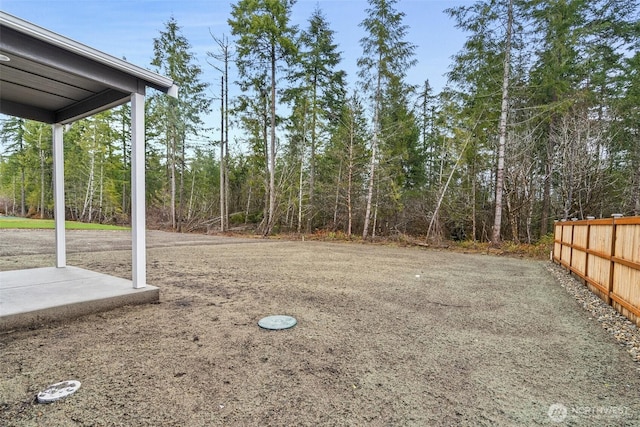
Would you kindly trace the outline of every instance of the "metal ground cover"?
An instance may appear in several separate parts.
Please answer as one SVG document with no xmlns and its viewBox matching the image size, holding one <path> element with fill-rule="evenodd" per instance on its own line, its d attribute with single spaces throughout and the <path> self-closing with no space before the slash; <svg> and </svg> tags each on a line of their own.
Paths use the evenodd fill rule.
<svg viewBox="0 0 640 427">
<path fill-rule="evenodd" d="M 278 330 L 291 328 L 297 324 L 297 320 L 293 317 L 284 315 L 273 315 L 262 318 L 257 324 L 262 328 L 272 330 Z"/>
</svg>

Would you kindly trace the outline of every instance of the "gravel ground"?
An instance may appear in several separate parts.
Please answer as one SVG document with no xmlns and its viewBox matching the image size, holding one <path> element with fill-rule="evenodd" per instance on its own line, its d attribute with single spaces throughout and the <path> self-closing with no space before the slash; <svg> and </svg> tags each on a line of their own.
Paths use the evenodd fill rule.
<svg viewBox="0 0 640 427">
<path fill-rule="evenodd" d="M 637 344 L 637 331 L 596 299 L 575 303 L 575 294 L 582 286 L 549 262 L 427 249 L 335 243 L 239 239 L 150 232 L 148 253 L 148 283 L 160 287 L 160 303 L 93 314 L 74 320 L 0 335 L 0 423 L 3 427 L 44 426 L 357 426 L 521 426 L 544 425 L 598 426 L 640 426 L 640 373 L 636 345 L 615 341 L 625 337 Z M 68 264 L 129 278 L 131 253 L 127 248 L 128 233 L 68 232 Z M 0 232 L 0 270 L 53 265 L 52 232 Z M 79 392 L 61 401 L 45 405 L 35 403 L 35 395 L 52 383 L 73 379 L 82 382 Z M 265 331 L 256 326 L 259 319 L 270 314 L 294 315 L 299 324 L 286 331 Z M 584 311 L 581 305 L 596 307 L 596 314 Z"/>
<path fill-rule="evenodd" d="M 576 301 L 591 315 L 590 319 L 594 319 L 601 324 L 604 329 L 610 333 L 621 346 L 625 347 L 633 359 L 640 364 L 640 331 L 635 324 L 625 317 L 594 294 L 583 284 L 559 265 L 548 263 L 547 268 L 565 290 L 576 299 Z M 638 371 L 640 371 L 640 366 L 637 367 Z"/>
</svg>

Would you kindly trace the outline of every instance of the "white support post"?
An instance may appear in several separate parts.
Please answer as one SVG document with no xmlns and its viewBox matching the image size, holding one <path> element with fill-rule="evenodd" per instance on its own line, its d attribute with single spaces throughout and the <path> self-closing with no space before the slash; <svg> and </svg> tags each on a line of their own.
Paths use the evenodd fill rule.
<svg viewBox="0 0 640 427">
<path fill-rule="evenodd" d="M 56 123 L 52 126 L 53 142 L 53 170 L 54 180 L 53 184 L 54 190 L 54 215 L 55 231 L 56 253 L 56 268 L 62 268 L 66 267 L 66 248 L 65 225 L 65 201 L 64 178 L 64 162 L 63 139 L 63 124 Z"/>
<path fill-rule="evenodd" d="M 146 288 L 146 255 L 145 180 L 145 112 L 144 107 L 145 101 L 144 88 L 138 93 L 132 93 L 131 98 L 131 215 L 132 239 L 132 280 L 134 288 Z"/>
</svg>

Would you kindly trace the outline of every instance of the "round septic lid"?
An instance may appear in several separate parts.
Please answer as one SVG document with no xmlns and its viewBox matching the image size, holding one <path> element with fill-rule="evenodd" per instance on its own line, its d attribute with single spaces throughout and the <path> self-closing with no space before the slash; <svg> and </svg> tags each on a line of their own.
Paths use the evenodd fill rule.
<svg viewBox="0 0 640 427">
<path fill-rule="evenodd" d="M 274 315 L 262 318 L 258 323 L 259 326 L 265 329 L 274 330 L 278 330 L 291 328 L 297 324 L 297 320 L 293 317 L 284 315 Z"/>
<path fill-rule="evenodd" d="M 37 394 L 37 398 L 39 403 L 50 403 L 70 395 L 76 392 L 80 388 L 81 382 L 73 380 L 68 380 L 70 381 L 65 381 L 51 385 L 46 389 Z"/>
</svg>

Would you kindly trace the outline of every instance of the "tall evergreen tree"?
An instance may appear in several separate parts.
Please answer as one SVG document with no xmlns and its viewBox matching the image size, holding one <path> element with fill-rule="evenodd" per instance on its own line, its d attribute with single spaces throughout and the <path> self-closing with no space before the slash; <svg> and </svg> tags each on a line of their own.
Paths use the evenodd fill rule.
<svg viewBox="0 0 640 427">
<path fill-rule="evenodd" d="M 169 97 L 157 96 L 153 98 L 153 122 L 158 127 L 157 132 L 165 148 L 170 190 L 170 203 L 172 227 L 179 229 L 182 218 L 186 143 L 189 137 L 199 134 L 203 126 L 202 116 L 209 111 L 211 100 L 204 94 L 208 84 L 201 81 L 202 70 L 197 64 L 189 42 L 184 36 L 175 18 L 171 17 L 158 37 L 154 39 L 154 56 L 152 63 L 157 72 L 170 78 L 179 86 L 180 90 L 178 99 Z"/>
<path fill-rule="evenodd" d="M 38 172 L 34 180 L 40 185 L 34 185 L 33 195 L 31 198 L 31 203 L 37 205 L 37 211 L 41 219 L 47 217 L 47 212 L 51 210 L 53 206 L 49 202 L 52 197 L 52 190 L 51 186 L 52 180 L 52 127 L 45 123 L 28 120 L 25 124 L 25 140 L 30 147 L 32 161 L 32 173 Z"/>
<path fill-rule="evenodd" d="M 370 164 L 365 216 L 362 236 L 365 240 L 368 235 L 374 191 L 378 153 L 383 135 L 382 122 L 383 97 L 385 91 L 392 83 L 394 79 L 398 82 L 403 82 L 407 71 L 416 61 L 414 57 L 415 45 L 405 40 L 408 30 L 407 24 L 403 24 L 404 13 L 396 11 L 394 7 L 398 0 L 369 0 L 369 6 L 366 10 L 367 16 L 360 25 L 368 33 L 359 41 L 364 52 L 357 62 L 361 86 L 369 98 L 373 115 L 372 122 L 371 160 Z"/>
<path fill-rule="evenodd" d="M 607 169 L 605 157 L 614 158 L 605 154 L 611 150 L 605 129 L 609 127 L 611 104 L 614 100 L 625 97 L 623 93 L 616 93 L 616 81 L 622 72 L 624 51 L 630 47 L 637 36 L 637 18 L 638 2 L 623 0 L 561 0 L 547 1 L 531 0 L 526 2 L 528 18 L 535 33 L 533 40 L 535 59 L 530 75 L 530 79 L 534 102 L 541 114 L 538 124 L 544 182 L 540 224 L 541 234 L 546 234 L 552 213 L 589 210 L 602 211 L 598 206 L 565 206 L 578 203 L 578 199 L 564 200 L 554 207 L 552 197 L 557 177 L 563 178 L 570 165 L 555 162 L 564 155 L 559 150 L 564 147 L 566 125 L 581 123 L 581 129 L 573 128 L 578 133 L 573 140 L 577 142 L 578 134 L 586 128 L 595 130 L 578 156 L 582 159 L 597 151 L 597 167 L 601 176 L 598 191 L 615 194 L 614 179 L 602 177 L 613 171 Z M 583 183 L 576 183 L 577 187 L 567 194 L 575 195 L 588 187 Z M 590 183 L 589 193 L 594 190 Z"/>
<path fill-rule="evenodd" d="M 424 165 L 426 182 L 429 187 L 433 186 L 437 181 L 439 157 L 437 140 L 436 135 L 435 116 L 437 105 L 437 100 L 429 81 L 426 79 L 418 94 L 418 102 L 420 135 L 425 164 Z"/>
<path fill-rule="evenodd" d="M 456 54 L 449 77 L 450 81 L 454 86 L 462 108 L 459 114 L 472 120 L 473 130 L 463 158 L 469 173 L 464 177 L 467 183 L 470 211 L 468 215 L 471 223 L 464 228 L 470 228 L 472 239 L 478 238 L 478 224 L 487 222 L 486 213 L 478 211 L 477 207 L 489 204 L 490 192 L 497 196 L 494 205 L 494 226 L 499 236 L 500 228 L 495 222 L 501 219 L 502 202 L 496 186 L 498 180 L 495 171 L 499 170 L 500 156 L 499 134 L 507 129 L 506 115 L 509 105 L 505 96 L 505 77 L 510 77 L 505 66 L 510 66 L 510 61 L 506 61 L 506 52 L 519 47 L 520 41 L 510 36 L 521 31 L 512 29 L 519 26 L 518 21 L 508 19 L 513 16 L 509 3 L 497 0 L 479 0 L 472 4 L 445 10 L 455 21 L 457 27 L 470 33 L 461 51 Z M 480 182 L 486 174 L 487 168 L 492 178 L 491 183 L 493 191 L 481 191 Z M 502 111 L 504 122 L 500 123 Z M 491 237 L 496 238 L 490 231 Z"/>
<path fill-rule="evenodd" d="M 275 223 L 276 207 L 276 187 L 275 183 L 276 167 L 276 114 L 278 102 L 278 92 L 277 88 L 279 68 L 286 64 L 290 65 L 297 56 L 297 47 L 295 43 L 295 34 L 297 30 L 290 22 L 291 9 L 296 0 L 239 0 L 232 8 L 231 17 L 228 21 L 233 35 L 237 37 L 237 64 L 240 77 L 246 81 L 257 82 L 256 75 L 261 75 L 268 69 L 268 87 L 260 88 L 253 86 L 254 90 L 259 94 L 269 89 L 270 123 L 269 121 L 270 135 L 268 158 L 269 170 L 269 182 L 268 217 L 263 232 L 266 235 L 270 234 Z M 247 89 L 252 86 L 243 86 Z"/>
<path fill-rule="evenodd" d="M 309 135 L 309 205 L 307 225 L 307 232 L 312 230 L 315 208 L 316 166 L 316 155 L 321 146 L 321 134 L 329 119 L 340 111 L 340 104 L 345 96 L 345 72 L 337 69 L 341 59 L 341 55 L 334 41 L 334 32 L 329 28 L 329 24 L 319 8 L 315 8 L 308 22 L 308 28 L 301 33 L 300 40 L 300 68 L 295 77 L 308 88 L 310 98 L 308 112 L 310 118 Z"/>
<path fill-rule="evenodd" d="M 379 153 L 380 163 L 377 188 L 379 192 L 378 201 L 378 217 L 384 219 L 386 223 L 395 224 L 396 231 L 406 232 L 412 227 L 413 217 L 415 213 L 414 202 L 420 199 L 426 182 L 425 163 L 426 155 L 420 140 L 420 127 L 409 97 L 414 89 L 395 77 L 390 80 L 384 92 L 381 113 L 381 140 Z"/>
<path fill-rule="evenodd" d="M 338 119 L 332 121 L 335 125 L 335 129 L 332 133 L 331 144 L 325 155 L 332 159 L 332 168 L 333 174 L 322 174 L 327 180 L 332 177 L 331 183 L 336 187 L 336 199 L 333 217 L 333 227 L 337 228 L 339 223 L 342 223 L 347 237 L 351 238 L 355 226 L 358 202 L 361 198 L 362 190 L 365 186 L 365 179 L 368 154 L 367 142 L 370 138 L 367 131 L 367 123 L 362 101 L 355 92 L 342 106 L 342 111 Z M 347 218 L 339 220 L 339 213 Z M 338 168 L 338 174 L 334 174 L 336 164 Z"/>
<path fill-rule="evenodd" d="M 128 217 L 130 213 L 129 207 L 130 205 L 130 179 L 131 175 L 130 154 L 129 156 L 131 135 L 130 136 L 131 122 L 131 108 L 129 104 L 124 104 L 114 111 L 114 126 L 117 134 L 118 142 L 121 154 L 120 179 L 120 188 L 121 202 L 120 211 L 122 215 Z M 147 192 L 150 186 L 147 184 Z"/>
<path fill-rule="evenodd" d="M 504 178 L 504 169 L 505 149 L 507 138 L 507 125 L 509 97 L 509 87 L 511 64 L 511 51 L 513 28 L 513 0 L 508 0 L 507 23 L 505 38 L 502 84 L 502 91 L 499 126 L 498 129 L 499 134 L 499 138 L 496 174 L 495 209 L 493 231 L 491 240 L 494 245 L 500 244 L 501 240 L 502 210 L 503 206 L 502 198 L 503 196 Z"/>
<path fill-rule="evenodd" d="M 214 66 L 222 75 L 220 103 L 221 112 L 220 161 L 220 185 L 219 189 L 220 199 L 220 231 L 224 232 L 227 231 L 229 224 L 229 185 L 228 172 L 229 152 L 229 135 L 230 123 L 229 119 L 230 115 L 229 106 L 229 65 L 233 58 L 233 53 L 228 38 L 223 35 L 220 39 L 212 35 L 213 40 L 218 46 L 218 53 L 207 52 L 207 55 L 221 62 L 222 66 Z"/>
<path fill-rule="evenodd" d="M 19 172 L 20 194 L 20 216 L 26 215 L 26 167 L 27 160 L 26 145 L 24 139 L 24 120 L 19 118 L 11 117 L 4 121 L 0 130 L 1 139 L 5 150 L 5 154 L 9 154 L 11 161 L 16 165 Z"/>
<path fill-rule="evenodd" d="M 553 137 L 560 125 L 561 115 L 568 110 L 579 95 L 577 91 L 577 83 L 584 79 L 585 71 L 580 60 L 579 49 L 580 41 L 586 22 L 587 0 L 555 0 L 549 1 L 533 0 L 528 3 L 527 11 L 537 35 L 536 61 L 530 73 L 530 81 L 535 90 L 533 99 L 544 113 L 541 129 L 542 164 L 544 180 L 543 189 L 543 197 L 540 221 L 540 234 L 544 235 L 548 231 L 551 209 L 552 184 L 555 158 L 555 142 Z"/>
<path fill-rule="evenodd" d="M 624 72 L 619 83 L 624 94 L 614 104 L 614 122 L 610 131 L 616 135 L 616 163 L 621 165 L 621 181 L 625 184 L 622 194 L 622 202 L 619 211 L 635 215 L 640 215 L 640 42 L 638 42 L 637 50 L 634 55 L 624 60 Z"/>
</svg>

